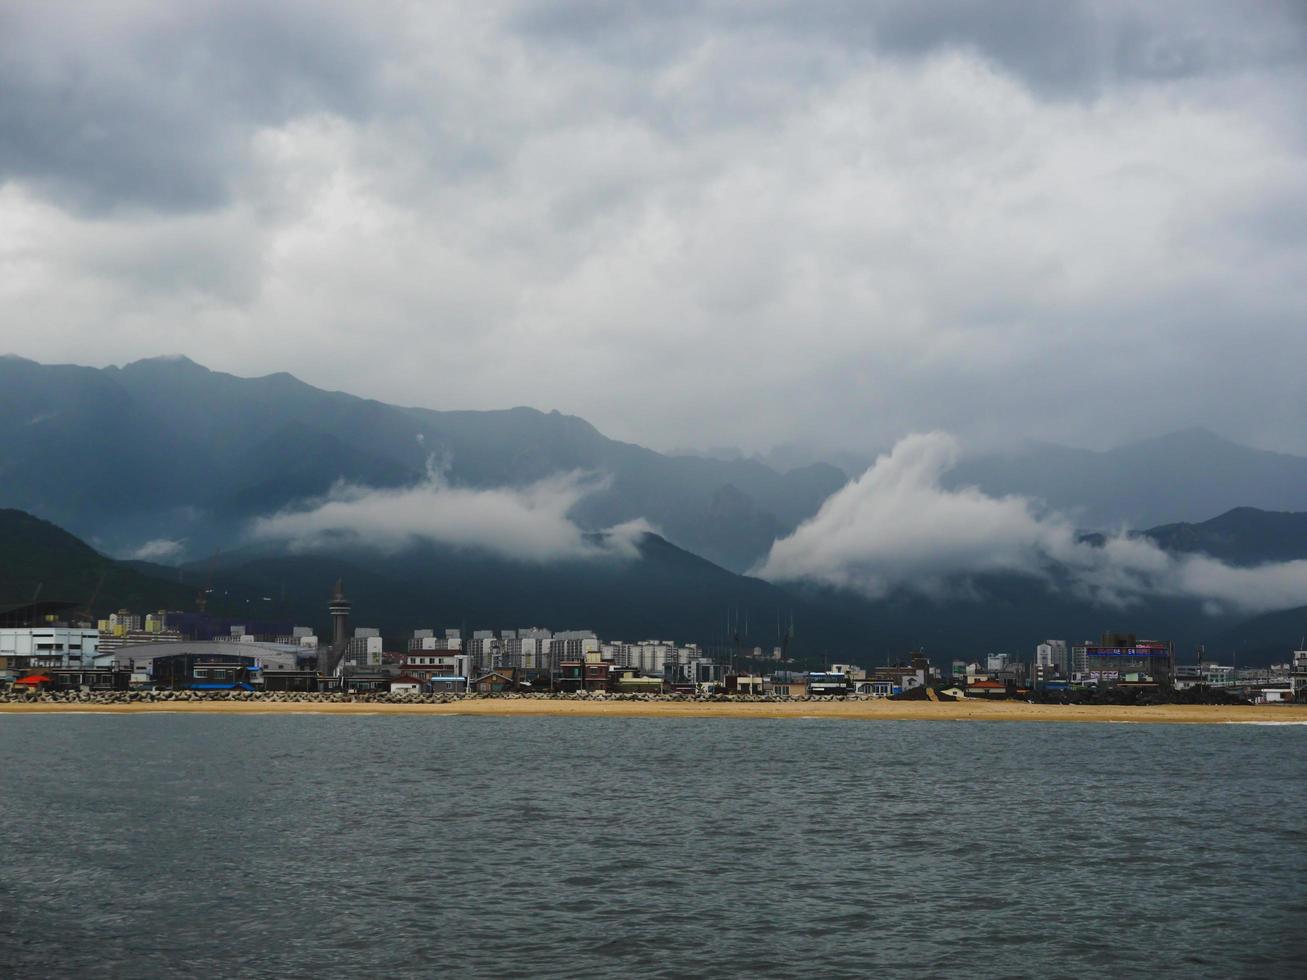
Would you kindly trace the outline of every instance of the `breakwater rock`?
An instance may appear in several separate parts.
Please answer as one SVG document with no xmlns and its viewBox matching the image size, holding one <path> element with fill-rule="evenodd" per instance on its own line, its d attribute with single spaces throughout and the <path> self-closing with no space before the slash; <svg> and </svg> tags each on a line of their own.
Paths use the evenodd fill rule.
<svg viewBox="0 0 1307 980">
<path fill-rule="evenodd" d="M 326 692 L 199 691 L 177 690 L 85 691 L 52 691 L 30 692 L 11 689 L 0 693 L 0 704 L 84 704 L 107 705 L 228 702 L 288 703 L 441 704 L 490 700 L 547 701 L 708 703 L 765 703 L 817 701 L 851 701 L 874 700 L 869 696 L 797 697 L 763 695 L 616 693 L 598 691 L 521 693 L 517 692 L 456 694 L 450 693 Z"/>
</svg>

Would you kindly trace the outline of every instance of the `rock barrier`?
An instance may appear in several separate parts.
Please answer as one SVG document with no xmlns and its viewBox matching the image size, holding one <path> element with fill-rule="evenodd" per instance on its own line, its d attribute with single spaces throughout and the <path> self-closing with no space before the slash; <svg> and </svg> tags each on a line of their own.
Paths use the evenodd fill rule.
<svg viewBox="0 0 1307 980">
<path fill-rule="evenodd" d="M 130 691 L 51 691 L 31 692 L 12 689 L 0 693 L 0 704 L 91 704 L 100 705 L 235 702 L 283 703 L 443 704 L 487 700 L 528 700 L 620 702 L 717 703 L 772 703 L 818 701 L 864 701 L 875 699 L 867 695 L 796 697 L 769 694 L 765 695 L 615 693 L 602 691 L 557 692 L 452 693 L 283 692 L 134 690 Z"/>
</svg>

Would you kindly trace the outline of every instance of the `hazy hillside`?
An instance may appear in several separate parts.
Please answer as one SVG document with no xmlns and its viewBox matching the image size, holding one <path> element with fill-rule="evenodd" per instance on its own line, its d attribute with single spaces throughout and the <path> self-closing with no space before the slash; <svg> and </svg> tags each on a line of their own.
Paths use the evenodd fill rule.
<svg viewBox="0 0 1307 980">
<path fill-rule="evenodd" d="M 244 379 L 211 371 L 184 358 L 160 358 L 108 369 L 40 365 L 16 357 L 0 359 L 0 503 L 37 513 L 77 532 L 108 552 L 126 553 L 154 538 L 183 539 L 187 554 L 195 558 L 239 536 L 248 520 L 327 492 L 339 479 L 384 488 L 418 481 L 433 460 L 454 486 L 524 485 L 557 473 L 580 470 L 606 476 L 609 485 L 582 501 L 573 515 L 584 528 L 597 529 L 643 516 L 674 542 L 740 571 L 765 554 L 775 536 L 790 531 L 846 480 L 840 470 L 820 463 L 781 474 L 759 462 L 669 456 L 607 438 L 582 419 L 523 408 L 484 412 L 415 410 L 314 388 L 284 373 Z"/>
<path fill-rule="evenodd" d="M 42 599 L 72 602 L 82 607 L 94 597 L 93 612 L 103 615 L 123 607 L 143 612 L 164 608 L 192 608 L 197 590 L 173 580 L 155 578 L 100 554 L 77 538 L 53 524 L 17 510 L 0 509 L 0 602 L 21 602 L 30 600 L 39 594 Z"/>
<path fill-rule="evenodd" d="M 1250 565 L 1307 558 L 1307 513 L 1269 512 L 1250 507 L 1239 507 L 1212 519 L 1198 523 L 1185 522 L 1158 526 L 1147 530 L 1145 534 L 1167 550 L 1180 553 L 1203 553 L 1235 565 Z"/>
<path fill-rule="evenodd" d="M 1080 525 L 1111 529 L 1124 524 L 1137 529 L 1177 521 L 1201 521 L 1241 506 L 1277 511 L 1307 511 L 1307 459 L 1240 446 L 1203 429 L 1192 429 L 1100 452 L 1040 444 L 1021 453 L 967 460 L 945 477 L 948 486 L 977 485 L 992 495 L 1020 494 L 1040 499 L 1075 517 Z"/>
<path fill-rule="evenodd" d="M 17 511 L 0 511 L 0 602 L 29 600 L 40 583 L 43 598 L 85 602 L 105 578 L 94 608 L 101 615 L 123 606 L 141 612 L 162 608 L 193 610 L 198 589 L 211 584 L 209 611 L 222 618 L 288 621 L 327 630 L 327 598 L 335 578 L 343 577 L 354 606 L 354 624 L 380 627 L 394 646 L 415 628 L 592 628 L 607 638 L 634 640 L 654 637 L 703 644 L 728 653 L 738 628 L 743 647 L 776 645 L 778 624 L 795 623 L 791 653 L 811 664 L 848 659 L 869 665 L 894 660 L 913 648 L 924 648 L 939 664 L 1002 650 L 1025 657 L 1042 638 L 1087 639 L 1112 628 L 1175 640 L 1181 660 L 1190 660 L 1198 643 L 1227 660 L 1234 650 L 1243 664 L 1281 660 L 1307 629 L 1307 609 L 1291 610 L 1240 623 L 1236 617 L 1210 617 L 1193 601 L 1155 601 L 1125 610 L 1090 605 L 1028 577 L 985 575 L 942 601 L 902 592 L 877 603 L 837 590 L 777 586 L 733 573 L 650 534 L 640 540 L 638 559 L 569 560 L 542 566 L 425 544 L 390 553 L 357 549 L 291 554 L 267 546 L 243 549 L 180 568 L 112 561 L 54 525 Z"/>
<path fill-rule="evenodd" d="M 639 560 L 597 559 L 560 561 L 543 566 L 433 545 L 416 545 L 395 553 L 353 549 L 289 555 L 264 548 L 221 556 L 214 565 L 212 608 L 233 617 L 253 608 L 325 627 L 327 594 L 336 575 L 344 576 L 358 625 L 379 626 L 391 637 L 418 628 L 510 628 L 541 624 L 555 629 L 592 628 L 609 638 L 634 639 L 657 637 L 730 649 L 735 641 L 726 616 L 739 623 L 742 645 L 769 648 L 777 643 L 777 623 L 795 622 L 794 656 L 818 663 L 847 659 L 870 664 L 895 660 L 911 649 L 924 648 L 941 663 L 1002 650 L 1027 657 L 1044 636 L 1086 640 L 1112 628 L 1170 638 L 1186 653 L 1234 621 L 1206 616 L 1194 602 L 1158 601 L 1126 611 L 1093 606 L 1027 577 L 997 574 L 976 578 L 952 596 L 937 601 L 905 590 L 875 603 L 850 591 L 772 584 L 731 572 L 648 534 L 639 542 Z M 201 578 L 207 563 L 196 563 L 185 574 Z"/>
<path fill-rule="evenodd" d="M 1208 658 L 1223 663 L 1247 666 L 1290 662 L 1292 650 L 1307 648 L 1307 606 L 1268 613 L 1240 622 L 1217 634 L 1207 642 Z"/>
<path fill-rule="evenodd" d="M 727 643 L 727 609 L 751 623 L 748 645 L 772 646 L 778 618 L 796 617 L 795 653 L 882 661 L 919 645 L 941 657 L 974 657 L 996 649 L 1021 654 L 1044 635 L 1075 639 L 1118 628 L 1174 638 L 1182 649 L 1238 630 L 1238 622 L 1208 617 L 1194 602 L 1152 603 L 1122 611 L 1090 606 L 1021 576 L 990 576 L 970 581 L 940 602 L 905 592 L 875 603 L 850 593 L 766 583 L 737 574 L 814 511 L 846 478 L 834 467 L 816 464 L 780 473 L 754 459 L 669 456 L 607 438 L 582 419 L 523 408 L 478 413 L 405 408 L 314 388 L 284 374 L 248 379 L 213 372 L 184 359 L 158 359 L 102 370 L 0 358 L 0 503 L 47 517 L 89 541 L 95 551 L 53 527 L 11 514 L 4 591 L 25 599 L 44 581 L 44 595 L 84 602 L 105 570 L 100 607 L 191 607 L 217 547 L 225 554 L 212 568 L 222 613 L 272 615 L 323 626 L 323 597 L 334 578 L 348 570 L 360 622 L 402 632 L 417 627 L 587 626 L 621 638 L 661 635 L 677 640 Z M 1307 513 L 1268 513 L 1250 505 L 1302 510 L 1307 460 L 1240 447 L 1200 430 L 1098 453 L 1043 446 L 1011 458 L 968 461 L 949 480 L 1040 497 L 1091 526 L 1138 520 L 1161 546 L 1177 552 L 1204 552 L 1238 565 L 1307 557 Z M 385 488 L 420 482 L 434 459 L 455 487 L 524 486 L 551 474 L 580 470 L 604 475 L 607 485 L 575 506 L 571 517 L 591 531 L 643 516 L 662 533 L 644 538 L 638 562 L 562 561 L 542 567 L 428 544 L 390 553 L 358 549 L 288 555 L 271 546 L 250 548 L 244 534 L 250 520 L 324 493 L 339 480 Z M 110 562 L 103 553 L 124 554 L 153 539 L 179 540 L 192 566 L 181 571 Z M 1268 649 L 1290 642 L 1287 619 L 1250 625 Z"/>
</svg>

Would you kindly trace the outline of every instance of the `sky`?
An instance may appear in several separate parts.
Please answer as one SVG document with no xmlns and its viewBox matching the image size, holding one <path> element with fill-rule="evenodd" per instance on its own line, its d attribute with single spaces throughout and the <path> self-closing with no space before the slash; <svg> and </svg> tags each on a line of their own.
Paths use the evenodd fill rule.
<svg viewBox="0 0 1307 980">
<path fill-rule="evenodd" d="M 174 352 L 237 375 L 290 371 L 310 383 L 398 403 L 443 408 L 541 407 L 581 415 L 610 435 L 658 448 L 724 446 L 880 450 L 912 432 L 948 431 L 972 448 L 1043 439 L 1099 448 L 1196 424 L 1263 447 L 1307 453 L 1307 90 L 1307 5 L 1290 2 L 1019 2 L 576 0 L 555 3 L 85 2 L 3 0 L 0 4 L 0 349 L 43 361 L 103 365 Z"/>
</svg>

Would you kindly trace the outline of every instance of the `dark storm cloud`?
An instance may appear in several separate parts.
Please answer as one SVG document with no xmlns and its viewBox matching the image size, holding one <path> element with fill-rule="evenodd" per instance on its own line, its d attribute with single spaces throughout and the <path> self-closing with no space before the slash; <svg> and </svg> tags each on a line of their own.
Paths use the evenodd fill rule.
<svg viewBox="0 0 1307 980">
<path fill-rule="evenodd" d="M 94 211 L 121 205 L 166 210 L 209 208 L 222 203 L 246 166 L 252 129 L 321 110 L 356 116 L 367 113 L 372 103 L 379 50 L 367 26 L 326 6 L 295 3 L 230 2 L 156 6 L 144 14 L 97 4 L 8 5 L 0 14 L 0 176 L 33 182 L 65 205 Z"/>
<path fill-rule="evenodd" d="M 608 58 L 665 61 L 679 49 L 712 37 L 715 29 L 778 33 L 789 38 L 817 37 L 843 48 L 918 59 L 948 49 L 974 50 L 1003 71 L 1021 79 L 1035 93 L 1049 97 L 1092 97 L 1107 83 L 1183 78 L 1278 62 L 1300 62 L 1307 57 L 1307 6 L 1292 0 L 1256 0 L 1247 4 L 1184 2 L 1137 4 L 1107 0 L 932 0 L 830 0 L 810 3 L 746 2 L 603 3 L 598 0 L 568 0 L 563 3 L 528 5 L 514 23 L 524 33 Z"/>
<path fill-rule="evenodd" d="M 1035 93 L 1054 96 L 1094 95 L 1107 83 L 1187 77 L 1230 70 L 1275 59 L 1297 60 L 1304 56 L 1301 8 L 1290 2 L 1265 2 L 1237 5 L 1198 2 L 1139 4 L 1069 0 L 1053 4 L 1038 0 L 938 0 L 932 3 L 893 0 L 877 4 L 843 3 L 815 8 L 833 15 L 828 24 L 837 35 L 859 38 L 885 51 L 922 56 L 946 47 L 973 48 L 996 65 L 1022 79 Z"/>
<path fill-rule="evenodd" d="M 174 350 L 236 374 L 287 369 L 320 386 L 440 407 L 491 408 L 527 403 L 581 414 L 612 435 L 648 444 L 885 448 L 909 430 L 951 430 L 969 447 L 1037 438 L 1098 446 L 1194 424 L 1290 451 L 1307 450 L 1297 366 L 1307 357 L 1307 237 L 1307 98 L 1304 4 L 841 0 L 818 2 L 349 2 L 31 3 L 0 6 L 0 323 L 1 347 L 36 359 L 111 363 Z"/>
</svg>

